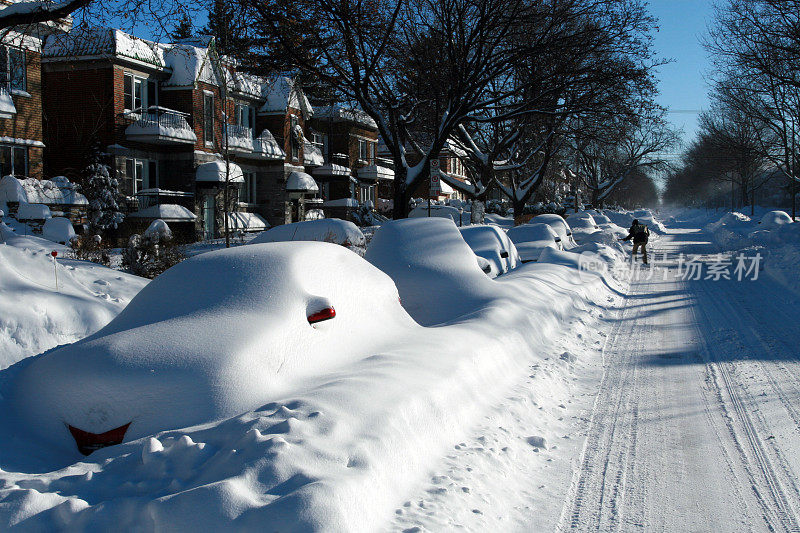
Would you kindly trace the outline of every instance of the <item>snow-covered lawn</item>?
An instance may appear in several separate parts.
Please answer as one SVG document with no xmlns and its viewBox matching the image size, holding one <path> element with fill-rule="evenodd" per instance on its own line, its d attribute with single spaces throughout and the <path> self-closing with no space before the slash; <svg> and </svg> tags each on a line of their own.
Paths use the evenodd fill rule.
<svg viewBox="0 0 800 533">
<path fill-rule="evenodd" d="M 523 265 L 495 279 L 487 277 L 451 219 L 411 219 L 385 224 L 376 231 L 365 259 L 328 243 L 273 243 L 200 254 L 156 279 L 117 319 L 86 341 L 33 357 L 37 352 L 90 335 L 107 323 L 146 282 L 108 269 L 72 261 L 61 266 L 66 284 L 62 295 L 46 284 L 53 270 L 45 248 L 30 252 L 17 244 L 1 247 L 31 279 L 28 285 L 17 280 L 7 288 L 10 297 L 57 302 L 57 312 L 78 314 L 62 322 L 82 327 L 55 335 L 56 310 L 33 322 L 18 308 L 4 311 L 32 341 L 7 362 L 21 361 L 0 373 L 0 528 L 95 530 L 164 529 L 199 530 L 252 529 L 360 531 L 413 524 L 422 510 L 407 498 L 420 489 L 433 494 L 446 487 L 424 488 L 444 457 L 454 456 L 455 479 L 491 472 L 499 460 L 507 474 L 520 469 L 541 479 L 551 499 L 569 484 L 569 466 L 579 444 L 568 442 L 581 409 L 589 408 L 589 397 L 572 398 L 573 384 L 597 378 L 603 331 L 597 320 L 618 302 L 625 287 L 607 273 L 581 272 L 578 253 L 551 250 L 539 262 Z M 477 508 L 467 486 L 460 510 L 488 527 L 500 528 L 527 487 L 511 484 L 485 502 L 501 509 Z M 130 422 L 129 441 L 80 456 L 64 424 L 99 433 Z M 601 227 L 574 239 L 612 264 L 624 260 L 613 230 Z M 314 328 L 305 320 L 316 303 L 335 307 L 336 317 Z M 402 299 L 383 302 L 387 284 Z M 472 475 L 467 465 L 475 452 L 480 455 Z"/>
<path fill-rule="evenodd" d="M 0 368 L 5 368 L 24 358 L 34 355 L 58 345 L 73 342 L 92 334 L 114 318 L 146 284 L 147 280 L 92 263 L 64 258 L 68 249 L 64 246 L 33 236 L 21 236 L 11 231 L 10 227 L 0 223 Z M 52 250 L 58 252 L 55 269 L 51 255 Z M 58 290 L 56 291 L 56 273 L 58 277 Z"/>
</svg>

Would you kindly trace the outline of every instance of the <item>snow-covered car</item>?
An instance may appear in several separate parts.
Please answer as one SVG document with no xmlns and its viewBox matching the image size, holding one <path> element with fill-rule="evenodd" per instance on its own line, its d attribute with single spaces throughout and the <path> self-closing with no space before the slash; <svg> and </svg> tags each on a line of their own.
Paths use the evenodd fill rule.
<svg viewBox="0 0 800 533">
<path fill-rule="evenodd" d="M 759 222 L 759 229 L 765 229 L 767 230 L 776 229 L 782 226 L 793 223 L 793 221 L 790 215 L 783 211 L 777 210 L 766 213 Z"/>
<path fill-rule="evenodd" d="M 277 242 L 300 241 L 309 241 L 328 242 L 341 245 L 363 254 L 366 240 L 364 235 L 354 223 L 335 218 L 311 220 L 275 226 L 258 234 L 249 244 L 260 244 Z"/>
<path fill-rule="evenodd" d="M 525 224 L 512 228 L 508 230 L 508 236 L 512 241 L 518 250 L 522 263 L 526 262 L 537 261 L 542 252 L 546 248 L 550 248 L 558 250 L 563 250 L 561 238 L 558 234 L 550 225 L 542 223 L 536 223 L 534 224 Z"/>
<path fill-rule="evenodd" d="M 178 264 L 148 284 L 115 319 L 91 337 L 37 356 L 19 373 L 13 387 L 13 402 L 18 414 L 38 440 L 66 450 L 77 446 L 82 453 L 159 432 L 221 419 L 252 410 L 289 392 L 297 382 L 374 354 L 378 346 L 415 334 L 408 329 L 417 327 L 400 304 L 397 288 L 388 276 L 358 256 L 340 246 L 328 243 L 293 242 L 245 246 L 201 254 Z"/>
<path fill-rule="evenodd" d="M 578 212 L 567 217 L 566 221 L 569 227 L 574 231 L 580 230 L 585 231 L 592 231 L 598 229 L 598 225 L 592 215 L 586 212 Z"/>
<path fill-rule="evenodd" d="M 429 213 L 427 202 L 423 202 L 412 209 L 409 213 L 408 218 L 426 218 L 424 217 L 448 218 L 452 219 L 457 225 L 462 226 L 470 224 L 471 214 L 469 211 L 446 205 L 431 204 Z"/>
<path fill-rule="evenodd" d="M 499 282 L 489 278 L 481 269 L 474 253 L 467 244 L 453 221 L 446 218 L 411 218 L 385 222 L 375 233 L 365 256 L 367 260 L 390 276 L 397 286 L 403 306 L 416 321 L 424 326 L 441 325 L 471 313 L 492 301 L 497 295 Z"/>
<path fill-rule="evenodd" d="M 592 215 L 592 217 L 597 225 L 611 224 L 612 222 L 610 218 L 603 214 L 600 213 Z"/>
<path fill-rule="evenodd" d="M 543 223 L 548 225 L 557 233 L 561 240 L 562 247 L 565 249 L 569 249 L 575 244 L 572 238 L 572 231 L 564 218 L 556 214 L 541 214 L 532 218 L 527 224 L 532 224 Z"/>
<path fill-rule="evenodd" d="M 486 274 L 493 278 L 505 273 L 517 266 L 520 260 L 518 252 L 514 244 L 505 232 L 496 226 L 486 225 L 474 225 L 461 228 L 460 229 L 463 238 L 477 256 L 486 260 L 486 264 L 490 270 Z"/>
</svg>

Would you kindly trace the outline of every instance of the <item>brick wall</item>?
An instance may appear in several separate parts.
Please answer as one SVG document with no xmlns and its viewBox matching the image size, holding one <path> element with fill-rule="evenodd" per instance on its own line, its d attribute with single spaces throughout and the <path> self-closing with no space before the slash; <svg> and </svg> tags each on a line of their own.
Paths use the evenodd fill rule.
<svg viewBox="0 0 800 533">
<path fill-rule="evenodd" d="M 42 92 L 41 59 L 40 53 L 25 49 L 26 60 L 27 92 L 31 95 L 11 95 L 17 112 L 11 119 L 0 119 L 0 136 L 44 142 L 42 118 Z M 42 152 L 41 148 L 30 148 L 28 152 L 29 162 L 29 176 L 41 179 L 43 169 Z"/>
<path fill-rule="evenodd" d="M 118 92 L 115 82 L 116 73 L 111 64 L 89 68 L 78 68 L 74 65 L 52 70 L 45 67 L 43 74 L 43 110 L 45 125 L 45 175 L 64 175 L 76 177 L 86 164 L 86 156 L 94 138 L 100 142 L 102 148 L 115 143 L 115 113 L 117 105 L 122 106 L 122 82 L 120 77 Z"/>
</svg>

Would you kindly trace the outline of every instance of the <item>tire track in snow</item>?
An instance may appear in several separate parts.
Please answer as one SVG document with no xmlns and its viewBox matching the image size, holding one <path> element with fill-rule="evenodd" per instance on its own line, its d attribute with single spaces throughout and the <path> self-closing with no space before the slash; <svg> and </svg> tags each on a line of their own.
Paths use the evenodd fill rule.
<svg viewBox="0 0 800 533">
<path fill-rule="evenodd" d="M 703 298 L 698 300 L 697 309 L 709 331 L 712 324 L 724 324 L 728 320 L 736 320 L 738 327 L 723 330 L 729 336 L 726 340 L 718 334 L 713 346 L 706 337 L 706 352 L 710 358 L 707 364 L 712 366 L 711 372 L 722 409 L 729 415 L 728 429 L 740 453 L 742 464 L 750 477 L 753 491 L 761 507 L 765 521 L 772 531 L 779 526 L 785 531 L 800 532 L 800 524 L 796 513 L 789 501 L 775 468 L 750 414 L 754 402 L 742 385 L 735 378 L 734 364 L 724 359 L 727 354 L 736 353 L 731 339 L 737 339 L 742 346 L 753 346 L 744 339 L 743 333 L 749 330 L 752 337 L 758 340 L 750 325 L 744 322 L 739 311 L 731 306 L 724 295 L 710 295 L 708 288 L 709 281 L 690 284 Z M 772 451 L 784 471 L 786 463 L 779 449 L 773 446 Z M 782 471 L 784 477 L 791 480 L 791 472 Z M 710 313 L 710 308 L 715 311 L 714 317 Z M 793 485 L 795 494 L 798 489 Z"/>
<path fill-rule="evenodd" d="M 569 505 L 565 505 L 557 527 L 558 531 L 577 530 L 618 531 L 625 520 L 625 508 L 628 479 L 636 463 L 637 438 L 639 419 L 638 407 L 636 402 L 638 365 L 632 354 L 640 354 L 646 343 L 646 328 L 633 328 L 638 311 L 626 305 L 619 317 L 608 343 L 603 352 L 606 363 L 606 367 L 590 420 L 590 427 L 579 462 L 580 467 L 567 495 Z M 603 470 L 596 473 L 596 466 L 601 464 Z M 635 344 L 636 350 L 629 349 Z M 646 291 L 636 291 L 640 294 Z"/>
</svg>

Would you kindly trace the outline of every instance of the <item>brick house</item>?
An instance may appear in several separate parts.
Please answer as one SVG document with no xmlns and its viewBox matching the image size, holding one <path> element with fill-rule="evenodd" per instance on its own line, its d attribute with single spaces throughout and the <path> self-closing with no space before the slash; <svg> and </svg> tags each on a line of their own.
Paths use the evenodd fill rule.
<svg viewBox="0 0 800 533">
<path fill-rule="evenodd" d="M 57 148 L 46 152 L 45 172 L 75 177 L 85 165 L 90 146 L 99 144 L 128 199 L 127 231 L 138 231 L 152 220 L 168 212 L 170 225 L 183 225 L 186 239 L 219 237 L 224 227 L 223 193 L 228 183 L 230 201 L 228 225 L 232 231 L 251 231 L 297 219 L 303 212 L 293 207 L 315 191 L 286 191 L 293 173 L 304 173 L 301 137 L 306 119 L 313 111 L 301 91 L 284 75 L 270 81 L 238 72 L 235 63 L 216 54 L 213 37 L 206 37 L 167 44 L 153 43 L 110 28 L 81 28 L 66 35 L 52 36 L 45 43 L 42 61 L 46 142 Z M 226 151 L 232 164 L 226 169 L 224 162 Z M 300 137 L 290 134 L 299 127 Z"/>
<path fill-rule="evenodd" d="M 377 204 L 378 198 L 391 198 L 394 173 L 389 164 L 378 157 L 378 133 L 377 126 L 372 118 L 360 110 L 336 105 L 332 106 L 318 106 L 310 125 L 311 142 L 323 155 L 324 163 L 311 170 L 315 180 L 320 184 L 321 194 L 327 206 L 325 210 L 327 215 L 343 217 L 342 208 L 356 205 L 356 202 Z"/>
<path fill-rule="evenodd" d="M 12 29 L 4 32 L 0 45 L 0 176 L 12 175 L 42 179 L 45 141 L 43 133 L 42 112 L 42 85 L 41 64 L 43 40 L 50 34 L 64 31 L 69 28 L 69 22 L 63 21 L 57 23 L 35 24 L 18 30 Z M 11 1 L 5 0 L 0 5 L 9 5 Z"/>
</svg>

